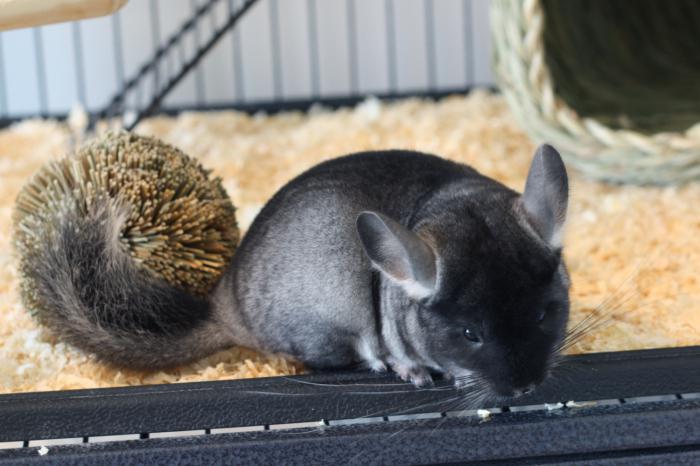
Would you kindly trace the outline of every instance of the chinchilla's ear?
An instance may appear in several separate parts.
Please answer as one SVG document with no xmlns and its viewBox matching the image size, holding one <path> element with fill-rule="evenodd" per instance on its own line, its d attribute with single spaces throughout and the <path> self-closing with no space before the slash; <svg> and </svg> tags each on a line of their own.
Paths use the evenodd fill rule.
<svg viewBox="0 0 700 466">
<path fill-rule="evenodd" d="M 359 237 L 368 256 L 374 265 L 389 278 L 403 287 L 409 296 L 419 299 L 429 296 L 434 290 L 436 281 L 436 259 L 431 247 L 417 235 L 397 222 L 383 215 L 373 212 L 367 211 L 359 214 L 356 224 Z"/>
<path fill-rule="evenodd" d="M 537 148 L 530 168 L 521 202 L 528 221 L 540 236 L 554 248 L 561 248 L 561 235 L 566 215 L 568 200 L 568 179 L 566 169 L 558 152 L 551 146 L 546 143 Z"/>
</svg>

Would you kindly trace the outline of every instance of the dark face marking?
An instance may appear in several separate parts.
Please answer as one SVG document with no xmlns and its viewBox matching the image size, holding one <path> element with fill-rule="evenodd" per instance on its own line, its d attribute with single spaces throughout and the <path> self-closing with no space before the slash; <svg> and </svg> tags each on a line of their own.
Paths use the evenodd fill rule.
<svg viewBox="0 0 700 466">
<path fill-rule="evenodd" d="M 554 250 L 519 224 L 516 214 L 502 211 L 484 220 L 465 210 L 461 218 L 470 217 L 468 231 L 450 228 L 450 240 L 437 243 L 449 245 L 438 252 L 441 258 L 437 293 L 421 302 L 420 318 L 427 334 L 426 346 L 431 358 L 451 372 L 469 370 L 484 378 L 492 392 L 499 396 L 514 396 L 530 390 L 541 383 L 546 377 L 557 349 L 564 337 L 569 311 L 568 285 L 563 274 L 560 250 Z"/>
</svg>

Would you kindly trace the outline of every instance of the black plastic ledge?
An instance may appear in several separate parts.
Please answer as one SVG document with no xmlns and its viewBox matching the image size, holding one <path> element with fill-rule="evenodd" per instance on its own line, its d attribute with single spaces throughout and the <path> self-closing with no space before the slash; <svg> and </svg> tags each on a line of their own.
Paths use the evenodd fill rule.
<svg viewBox="0 0 700 466">
<path fill-rule="evenodd" d="M 53 447 L 47 456 L 39 456 L 36 449 L 25 448 L 20 450 L 0 452 L 0 464 L 28 464 L 37 463 L 60 464 L 305 464 L 479 464 L 483 465 L 566 464 L 664 464 L 697 464 L 700 460 L 700 400 L 593 407 L 585 409 L 497 414 L 486 420 L 475 418 L 444 418 L 425 421 L 413 421 L 330 427 L 315 429 L 208 435 L 179 439 L 152 439 L 106 444 Z"/>
<path fill-rule="evenodd" d="M 418 389 L 397 380 L 394 376 L 359 372 L 342 372 L 285 377 L 116 388 L 0 395 L 0 442 L 200 429 L 277 424 L 426 412 L 445 412 L 456 409 L 454 399 L 459 393 L 442 381 L 433 389 Z M 693 347 L 589 354 L 565 357 L 547 382 L 534 393 L 513 401 L 510 406 L 561 402 L 612 399 L 700 392 L 700 346 Z"/>
</svg>

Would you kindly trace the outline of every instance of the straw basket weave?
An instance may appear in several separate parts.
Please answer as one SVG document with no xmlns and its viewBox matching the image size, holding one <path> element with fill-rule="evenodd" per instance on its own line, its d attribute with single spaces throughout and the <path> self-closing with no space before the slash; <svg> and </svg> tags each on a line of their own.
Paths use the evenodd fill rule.
<svg viewBox="0 0 700 466">
<path fill-rule="evenodd" d="M 492 28 L 494 39 L 496 73 L 502 92 L 519 122 L 536 141 L 548 141 L 558 147 L 568 162 L 590 177 L 607 181 L 640 184 L 670 184 L 700 179 L 700 22 L 700 2 L 693 0 L 637 0 L 632 2 L 577 0 L 494 0 L 492 4 Z"/>
</svg>

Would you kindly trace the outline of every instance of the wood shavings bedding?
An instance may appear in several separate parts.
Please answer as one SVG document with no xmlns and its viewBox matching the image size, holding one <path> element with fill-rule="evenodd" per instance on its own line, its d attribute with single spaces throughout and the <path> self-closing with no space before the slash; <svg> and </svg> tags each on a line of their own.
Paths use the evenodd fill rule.
<svg viewBox="0 0 700 466">
<path fill-rule="evenodd" d="M 239 224 L 244 232 L 266 200 L 286 181 L 322 160 L 351 152 L 371 149 L 404 148 L 436 153 L 469 164 L 521 191 L 534 146 L 515 123 L 501 97 L 477 91 L 468 96 L 455 96 L 436 103 L 412 99 L 386 105 L 370 99 L 354 109 L 250 116 L 234 112 L 180 114 L 177 118 L 157 117 L 142 123 L 137 132 L 157 136 L 198 158 L 224 180 L 224 184 L 238 209 Z M 696 275 L 700 258 L 700 184 L 664 188 L 616 187 L 585 180 L 572 173 L 570 211 L 564 249 L 572 277 L 572 326 L 591 313 L 611 313 L 611 323 L 590 333 L 568 351 L 576 353 L 700 344 L 700 283 Z M 37 327 L 19 303 L 15 263 L 11 253 L 10 218 L 15 197 L 25 180 L 47 160 L 61 155 L 71 148 L 72 134 L 68 126 L 54 122 L 30 120 L 0 132 L 0 274 L 0 392 L 34 391 L 241 378 L 300 373 L 302 366 L 279 357 L 236 347 L 177 369 L 152 373 L 119 370 L 94 362 L 90 357 L 53 339 L 49 333 Z"/>
</svg>

